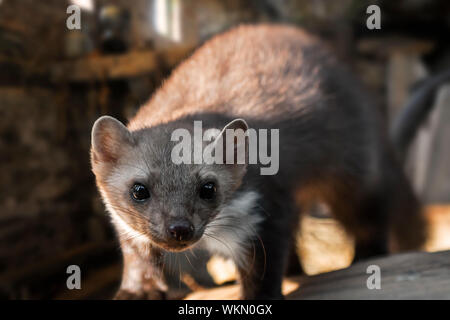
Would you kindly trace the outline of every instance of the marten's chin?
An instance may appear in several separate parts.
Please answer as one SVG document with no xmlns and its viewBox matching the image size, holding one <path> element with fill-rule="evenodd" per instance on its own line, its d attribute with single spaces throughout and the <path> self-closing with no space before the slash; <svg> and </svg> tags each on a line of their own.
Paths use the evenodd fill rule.
<svg viewBox="0 0 450 320">
<path fill-rule="evenodd" d="M 181 252 L 189 249 L 192 248 L 195 243 L 188 244 L 170 245 L 166 243 L 157 243 L 157 245 L 166 251 L 171 252 Z"/>
<path fill-rule="evenodd" d="M 193 248 L 198 241 L 200 239 L 194 239 L 189 241 L 183 242 L 168 241 L 151 239 L 151 243 L 152 243 L 158 247 L 166 251 L 173 252 L 180 252 Z"/>
<path fill-rule="evenodd" d="M 181 252 L 187 250 L 193 246 L 191 245 L 185 244 L 187 245 L 171 246 L 166 246 L 165 249 L 166 251 L 175 252 Z"/>
</svg>

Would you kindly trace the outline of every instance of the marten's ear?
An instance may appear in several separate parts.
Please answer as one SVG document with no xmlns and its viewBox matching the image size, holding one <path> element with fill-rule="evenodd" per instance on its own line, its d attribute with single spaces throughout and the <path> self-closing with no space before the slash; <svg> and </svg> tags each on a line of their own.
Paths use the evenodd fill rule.
<svg viewBox="0 0 450 320">
<path fill-rule="evenodd" d="M 216 139 L 219 148 L 222 147 L 222 156 L 224 164 L 232 164 L 245 170 L 246 166 L 248 157 L 248 138 L 247 134 L 248 126 L 245 120 L 241 119 L 235 119 L 226 125 L 222 130 Z"/>
<path fill-rule="evenodd" d="M 133 141 L 130 131 L 119 121 L 112 117 L 108 116 L 103 116 L 96 120 L 93 126 L 91 136 L 91 142 L 92 146 L 91 153 L 93 163 L 102 162 L 107 162 L 111 163 L 116 162 L 123 152 L 125 148 L 131 145 Z"/>
</svg>

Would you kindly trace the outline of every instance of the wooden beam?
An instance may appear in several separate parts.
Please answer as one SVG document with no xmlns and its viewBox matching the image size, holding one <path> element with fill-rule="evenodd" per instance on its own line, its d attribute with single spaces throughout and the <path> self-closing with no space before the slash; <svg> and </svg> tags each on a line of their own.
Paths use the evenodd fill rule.
<svg viewBox="0 0 450 320">
<path fill-rule="evenodd" d="M 357 47 L 358 52 L 362 54 L 367 54 L 376 55 L 382 57 L 386 57 L 395 53 L 399 53 L 420 56 L 429 53 L 434 48 L 435 44 L 431 41 L 399 36 L 390 36 L 388 37 L 378 37 L 364 38 L 359 41 Z"/>
<path fill-rule="evenodd" d="M 151 50 L 133 51 L 125 54 L 117 55 L 104 55 L 106 56 L 95 55 L 71 61 L 66 61 L 52 65 L 50 69 L 51 80 L 56 83 L 63 81 L 72 82 L 84 82 L 136 77 L 152 73 L 161 69 L 161 63 L 168 67 L 172 67 L 178 63 L 192 51 L 193 47 L 178 47 L 159 51 Z"/>
<path fill-rule="evenodd" d="M 157 67 L 157 57 L 154 51 L 148 50 L 146 51 L 132 52 L 122 55 L 98 56 L 92 56 L 87 58 L 83 58 L 73 61 L 64 62 L 54 65 L 51 69 L 51 77 L 54 82 L 58 82 L 64 80 L 71 82 L 80 82 L 111 79 L 115 79 L 133 77 L 150 73 L 154 71 Z"/>
</svg>

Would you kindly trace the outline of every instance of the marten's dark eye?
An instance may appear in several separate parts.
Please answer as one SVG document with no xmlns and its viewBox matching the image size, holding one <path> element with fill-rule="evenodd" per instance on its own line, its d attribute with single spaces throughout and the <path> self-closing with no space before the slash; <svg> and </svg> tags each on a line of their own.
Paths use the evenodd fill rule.
<svg viewBox="0 0 450 320">
<path fill-rule="evenodd" d="M 136 183 L 132 186 L 131 191 L 131 196 L 135 201 L 142 202 L 150 198 L 150 194 L 147 188 L 147 187 L 142 184 L 138 183 Z"/>
<path fill-rule="evenodd" d="M 199 195 L 200 197 L 201 198 L 205 200 L 213 200 L 216 194 L 216 187 L 214 183 L 212 182 L 208 182 L 204 184 L 200 187 Z"/>
</svg>

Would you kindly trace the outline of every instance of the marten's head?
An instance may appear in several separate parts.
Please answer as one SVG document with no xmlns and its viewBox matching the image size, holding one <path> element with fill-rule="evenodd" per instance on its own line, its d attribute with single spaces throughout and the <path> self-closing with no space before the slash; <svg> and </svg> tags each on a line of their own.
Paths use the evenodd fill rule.
<svg viewBox="0 0 450 320">
<path fill-rule="evenodd" d="M 202 238 L 208 237 L 215 238 L 220 226 L 224 228 L 238 222 L 233 220 L 232 215 L 241 214 L 239 210 L 249 210 L 255 199 L 248 195 L 236 203 L 237 192 L 246 171 L 246 164 L 239 160 L 231 164 L 209 163 L 198 157 L 203 150 L 203 158 L 208 151 L 207 146 L 215 146 L 216 154 L 223 157 L 223 163 L 227 163 L 226 152 L 230 147 L 238 156 L 241 146 L 247 151 L 247 138 L 227 137 L 226 129 L 232 129 L 238 132 L 244 132 L 248 129 L 245 121 L 240 119 L 232 121 L 223 128 L 209 128 L 200 139 L 200 150 L 196 144 L 195 126 L 192 121 L 180 121 L 130 132 L 120 121 L 105 115 L 96 121 L 92 130 L 92 138 L 91 161 L 98 188 L 118 230 L 122 239 L 145 242 L 172 251 L 180 251 L 190 247 Z M 217 146 L 223 147 L 223 154 L 217 153 Z M 231 212 L 229 206 L 235 206 Z"/>
</svg>

